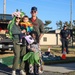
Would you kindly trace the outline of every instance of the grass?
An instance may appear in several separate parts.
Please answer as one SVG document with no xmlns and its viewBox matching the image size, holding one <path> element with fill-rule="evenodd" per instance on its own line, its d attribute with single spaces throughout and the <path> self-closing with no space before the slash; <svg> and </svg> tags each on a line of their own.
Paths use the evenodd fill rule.
<svg viewBox="0 0 75 75">
<path fill-rule="evenodd" d="M 44 64 L 49 65 L 49 64 L 53 64 L 66 63 L 70 63 L 75 62 L 75 48 L 73 48 L 69 47 L 69 54 L 66 54 L 66 59 L 64 60 L 52 61 L 44 61 Z M 53 55 L 60 56 L 61 58 L 62 55 L 61 50 L 61 46 L 52 46 L 51 48 L 51 52 Z M 48 46 L 41 46 L 42 51 L 44 52 L 48 50 Z"/>
<path fill-rule="evenodd" d="M 45 61 L 44 64 L 53 64 L 64 63 L 68 63 L 75 62 L 75 48 L 71 48 L 70 46 L 69 51 L 71 53 L 67 54 L 66 53 L 66 58 L 67 56 L 66 60 L 62 60 L 54 61 Z M 10 65 L 12 64 L 13 60 L 13 53 L 11 52 L 7 52 L 8 55 L 9 53 L 11 54 L 6 56 L 6 53 L 4 58 L 3 55 L 4 57 L 3 53 L 0 57 L 1 58 L 2 58 L 3 62 L 3 64 Z M 60 57 L 62 56 L 61 51 L 61 47 L 59 46 L 51 46 L 51 53 L 57 56 L 61 56 Z M 49 46 L 41 46 L 41 48 L 43 52 L 47 51 Z M 2 56 L 2 57 L 1 57 L 1 56 Z"/>
<path fill-rule="evenodd" d="M 13 56 L 10 56 L 2 58 L 2 64 L 8 65 L 6 66 L 12 65 L 13 61 Z"/>
</svg>

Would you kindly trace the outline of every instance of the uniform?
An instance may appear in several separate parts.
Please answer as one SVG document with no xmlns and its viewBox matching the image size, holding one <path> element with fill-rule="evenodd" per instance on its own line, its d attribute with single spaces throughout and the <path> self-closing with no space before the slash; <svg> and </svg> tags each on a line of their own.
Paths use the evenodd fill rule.
<svg viewBox="0 0 75 75">
<path fill-rule="evenodd" d="M 68 50 L 68 38 L 70 34 L 70 31 L 68 29 L 64 30 L 66 29 L 62 29 L 60 33 L 62 44 L 62 54 L 65 47 L 66 49 L 67 55 L 69 51 Z"/>
</svg>

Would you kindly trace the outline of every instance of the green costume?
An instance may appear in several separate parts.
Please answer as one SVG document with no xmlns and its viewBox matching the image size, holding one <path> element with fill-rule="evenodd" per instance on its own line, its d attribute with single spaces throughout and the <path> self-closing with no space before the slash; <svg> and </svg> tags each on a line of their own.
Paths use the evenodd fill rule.
<svg viewBox="0 0 75 75">
<path fill-rule="evenodd" d="M 31 65 L 35 64 L 33 63 L 40 64 L 39 61 L 40 60 L 39 56 L 39 52 L 28 52 L 28 53 L 24 55 L 23 60 L 24 61 L 28 60 L 29 64 L 33 64 Z"/>
</svg>

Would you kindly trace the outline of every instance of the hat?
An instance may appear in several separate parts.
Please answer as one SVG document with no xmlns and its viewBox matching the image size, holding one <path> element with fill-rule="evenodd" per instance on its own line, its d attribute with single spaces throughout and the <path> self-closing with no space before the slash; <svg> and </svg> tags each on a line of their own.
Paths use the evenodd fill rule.
<svg viewBox="0 0 75 75">
<path fill-rule="evenodd" d="M 64 27 L 67 27 L 65 24 Z"/>
<path fill-rule="evenodd" d="M 37 6 L 36 8 L 35 6 L 31 8 L 31 11 L 37 11 Z"/>
<path fill-rule="evenodd" d="M 23 12 L 16 11 L 18 12 L 14 12 L 12 15 L 12 17 L 21 17 L 21 18 L 26 14 Z"/>
<path fill-rule="evenodd" d="M 14 12 L 12 15 L 12 17 L 22 17 L 20 16 L 21 12 Z"/>
</svg>

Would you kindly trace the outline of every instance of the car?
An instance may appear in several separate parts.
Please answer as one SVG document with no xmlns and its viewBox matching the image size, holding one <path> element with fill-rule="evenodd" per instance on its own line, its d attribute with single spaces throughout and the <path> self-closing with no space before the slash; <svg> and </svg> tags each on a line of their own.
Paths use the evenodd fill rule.
<svg viewBox="0 0 75 75">
<path fill-rule="evenodd" d="M 12 15 L 10 14 L 0 14 L 0 51 L 4 52 L 6 50 L 12 50 L 13 48 L 13 43 L 11 38 L 10 40 L 10 37 L 8 33 L 7 27 L 10 20 L 12 20 Z"/>
</svg>

